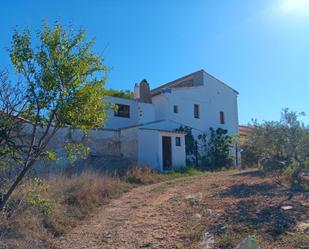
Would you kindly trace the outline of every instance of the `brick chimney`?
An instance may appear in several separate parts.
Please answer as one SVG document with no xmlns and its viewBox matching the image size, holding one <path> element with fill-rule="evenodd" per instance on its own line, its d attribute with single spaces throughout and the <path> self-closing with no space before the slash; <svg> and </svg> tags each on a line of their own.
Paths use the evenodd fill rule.
<svg viewBox="0 0 309 249">
<path fill-rule="evenodd" d="M 140 93 L 140 101 L 146 103 L 152 103 L 151 95 L 150 90 L 149 84 L 145 78 L 144 80 L 142 80 L 139 87 Z"/>
</svg>

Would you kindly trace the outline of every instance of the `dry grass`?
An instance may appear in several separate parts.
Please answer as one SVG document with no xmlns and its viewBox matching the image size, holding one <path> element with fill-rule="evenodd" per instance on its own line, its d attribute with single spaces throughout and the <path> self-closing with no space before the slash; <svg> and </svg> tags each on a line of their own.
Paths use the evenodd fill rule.
<svg viewBox="0 0 309 249">
<path fill-rule="evenodd" d="M 118 196 L 122 193 L 131 189 L 133 187 L 125 182 L 92 172 L 86 172 L 78 176 L 66 177 L 68 176 L 55 176 L 44 181 L 33 179 L 28 181 L 19 187 L 10 201 L 5 212 L 2 217 L 0 223 L 0 248 L 5 245 L 9 248 L 52 248 L 52 238 L 63 234 L 81 222 L 81 220 L 93 213 L 96 208 L 105 203 L 111 198 Z"/>
<path fill-rule="evenodd" d="M 33 208 L 22 205 L 11 214 L 11 216 L 6 216 L 1 219 L 0 224 L 0 248 L 30 248 L 48 248 L 50 239 L 48 232 L 44 229 L 43 222 L 44 218 Z"/>
<path fill-rule="evenodd" d="M 192 170 L 180 172 L 181 171 L 163 175 L 152 169 L 146 166 L 140 167 L 136 166 L 132 166 L 116 171 L 112 170 L 113 174 L 93 172 L 85 172 L 79 175 L 57 175 L 44 180 L 33 178 L 27 180 L 17 190 L 12 197 L 5 212 L 2 216 L 0 222 L 0 249 L 14 248 L 18 249 L 27 248 L 53 248 L 52 242 L 54 238 L 63 235 L 74 227 L 81 223 L 82 220 L 94 213 L 97 208 L 106 203 L 112 198 L 114 198 L 138 185 L 151 184 L 180 177 L 193 175 Z"/>
<path fill-rule="evenodd" d="M 112 198 L 116 197 L 132 188 L 130 185 L 117 179 L 91 172 L 87 172 L 77 176 L 70 178 L 64 176 L 60 177 L 54 177 L 49 180 L 50 191 L 51 199 L 58 199 L 58 204 L 49 217 L 48 223 L 48 227 L 54 234 L 54 236 L 58 236 L 66 232 L 69 227 L 74 227 L 83 219 L 93 212 L 97 208 Z"/>
<path fill-rule="evenodd" d="M 135 167 L 130 167 L 125 173 L 123 177 L 124 180 L 130 183 L 135 184 L 152 184 L 160 182 L 164 180 L 165 178 L 164 176 L 158 173 L 159 172 L 146 166 L 141 167 L 133 166 Z"/>
</svg>

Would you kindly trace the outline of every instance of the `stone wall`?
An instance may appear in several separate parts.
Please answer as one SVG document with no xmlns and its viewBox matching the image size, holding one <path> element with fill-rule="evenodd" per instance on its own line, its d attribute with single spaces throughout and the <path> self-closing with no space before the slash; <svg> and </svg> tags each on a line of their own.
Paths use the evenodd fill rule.
<svg viewBox="0 0 309 249">
<path fill-rule="evenodd" d="M 108 167 L 118 167 L 127 164 L 129 160 L 124 157 L 121 152 L 121 148 L 120 131 L 118 130 L 106 129 L 90 130 L 87 135 L 77 129 L 62 129 L 58 131 L 49 144 L 48 149 L 57 153 L 59 159 L 58 163 L 51 161 L 39 161 L 34 168 L 35 174 L 43 175 L 51 173 L 68 171 L 73 172 L 77 172 L 86 169 L 102 169 L 107 170 Z M 91 149 L 87 159 L 79 159 L 72 164 L 67 157 L 64 145 L 67 141 L 74 143 L 79 143 L 79 141 Z"/>
<path fill-rule="evenodd" d="M 131 160 L 136 162 L 138 160 L 137 156 L 138 152 L 138 127 L 131 127 L 133 128 L 122 129 L 120 134 L 121 154 L 124 158 L 127 158 Z"/>
<path fill-rule="evenodd" d="M 29 174 L 43 176 L 48 175 L 51 173 L 55 173 L 68 172 L 77 173 L 83 170 L 92 169 L 107 171 L 112 171 L 116 169 L 122 169 L 137 162 L 137 148 L 138 144 L 137 139 L 137 128 L 121 130 L 117 129 L 103 129 L 91 130 L 85 135 L 81 130 L 64 128 L 59 130 L 51 140 L 47 149 L 56 153 L 58 158 L 57 162 L 49 160 L 38 160 Z M 82 143 L 91 149 L 87 159 L 79 159 L 73 163 L 68 160 L 65 145 L 67 142 L 74 143 Z M 13 178 L 20 169 L 20 168 L 13 165 L 7 169 L 0 172 L 0 177 Z M 30 124 L 26 124 L 24 130 L 26 134 L 30 134 L 32 130 L 32 126 Z"/>
<path fill-rule="evenodd" d="M 120 147 L 119 130 L 108 130 L 104 129 L 94 130 L 90 130 L 87 135 L 83 134 L 84 133 L 77 129 L 60 129 L 56 134 L 51 141 L 48 148 L 57 152 L 60 156 L 65 156 L 65 151 L 64 144 L 67 142 L 79 143 L 80 142 L 90 148 L 92 155 L 102 155 L 120 156 Z"/>
</svg>

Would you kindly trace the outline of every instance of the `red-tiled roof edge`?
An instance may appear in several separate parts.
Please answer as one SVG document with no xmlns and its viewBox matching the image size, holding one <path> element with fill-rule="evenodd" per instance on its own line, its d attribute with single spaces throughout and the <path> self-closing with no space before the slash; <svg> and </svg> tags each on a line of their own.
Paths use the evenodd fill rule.
<svg viewBox="0 0 309 249">
<path fill-rule="evenodd" d="M 239 125 L 239 129 L 240 135 L 247 135 L 251 132 L 251 128 L 248 126 L 243 125 Z"/>
</svg>

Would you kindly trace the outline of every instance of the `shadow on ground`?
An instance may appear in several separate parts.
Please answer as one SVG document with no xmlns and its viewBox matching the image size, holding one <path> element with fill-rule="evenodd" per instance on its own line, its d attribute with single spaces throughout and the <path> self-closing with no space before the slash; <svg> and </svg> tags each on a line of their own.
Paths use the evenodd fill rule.
<svg viewBox="0 0 309 249">
<path fill-rule="evenodd" d="M 219 194 L 220 197 L 231 197 L 242 198 L 259 195 L 264 196 L 269 196 L 284 195 L 285 193 L 279 189 L 277 184 L 273 183 L 261 183 L 257 184 L 250 185 L 246 184 L 240 184 L 232 185 L 231 187 L 224 191 L 220 193 Z"/>
<path fill-rule="evenodd" d="M 245 176 L 252 177 L 260 177 L 264 178 L 265 177 L 265 173 L 263 171 L 259 170 L 249 170 L 251 171 L 246 171 L 234 174 L 234 176 L 243 176 L 247 177 Z"/>
<path fill-rule="evenodd" d="M 240 200 L 238 204 L 226 211 L 226 215 L 228 220 L 233 223 L 241 223 L 254 229 L 258 230 L 262 230 L 273 237 L 276 237 L 286 232 L 294 229 L 298 221 L 302 220 L 302 217 L 305 213 L 308 207 L 303 206 L 300 202 L 293 202 L 293 208 L 289 210 L 282 209 L 282 203 L 271 203 L 270 201 L 268 206 L 265 202 L 249 200 Z"/>
<path fill-rule="evenodd" d="M 232 229 L 235 224 L 250 228 L 250 229 L 260 231 L 275 238 L 289 231 L 295 230 L 297 223 L 305 219 L 309 207 L 302 200 L 304 199 L 302 192 L 291 196 L 290 192 L 273 183 L 264 182 L 262 183 L 251 184 L 245 183 L 233 185 L 218 194 L 218 195 L 225 200 L 236 200 L 233 204 L 225 208 L 224 212 L 220 218 L 221 222 L 223 222 L 231 225 Z M 291 206 L 286 211 L 284 206 Z M 227 231 L 222 231 L 219 233 L 226 232 Z"/>
</svg>

